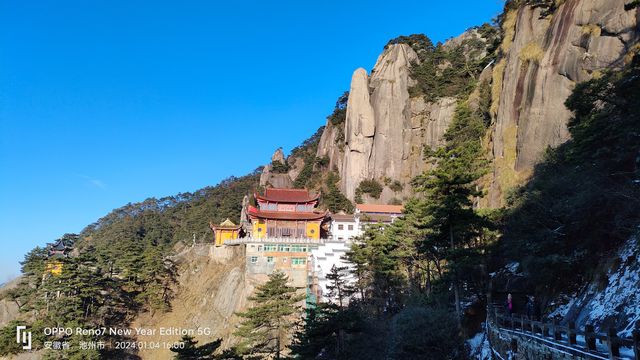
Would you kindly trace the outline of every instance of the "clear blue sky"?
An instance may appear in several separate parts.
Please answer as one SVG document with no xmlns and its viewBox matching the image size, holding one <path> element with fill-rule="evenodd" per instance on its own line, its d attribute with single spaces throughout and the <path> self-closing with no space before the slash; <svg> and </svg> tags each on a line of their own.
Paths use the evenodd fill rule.
<svg viewBox="0 0 640 360">
<path fill-rule="evenodd" d="M 357 67 L 371 68 L 386 42 L 395 36 L 422 32 L 439 42 L 496 17 L 504 2 L 499 0 L 417 1 L 106 1 L 22 1 L 0 0 L 0 243 L 0 283 L 19 273 L 19 262 L 27 251 L 69 232 L 78 232 L 85 226 L 122 204 L 199 189 L 231 175 L 242 175 L 269 161 L 270 154 L 281 145 L 287 152 L 323 125 L 338 96 L 349 87 L 350 76 Z"/>
</svg>

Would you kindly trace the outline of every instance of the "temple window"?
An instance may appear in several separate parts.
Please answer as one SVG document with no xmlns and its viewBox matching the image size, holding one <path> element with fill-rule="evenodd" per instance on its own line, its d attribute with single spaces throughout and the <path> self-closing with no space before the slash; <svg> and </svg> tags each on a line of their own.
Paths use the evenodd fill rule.
<svg viewBox="0 0 640 360">
<path fill-rule="evenodd" d="M 307 251 L 307 247 L 303 245 L 291 245 L 291 251 L 294 252 L 305 252 Z"/>
<path fill-rule="evenodd" d="M 302 265 L 306 264 L 306 258 L 292 258 L 292 265 Z"/>
<path fill-rule="evenodd" d="M 290 250 L 290 245 L 286 244 L 279 244 L 278 247 L 278 251 L 281 252 L 289 252 Z"/>
</svg>

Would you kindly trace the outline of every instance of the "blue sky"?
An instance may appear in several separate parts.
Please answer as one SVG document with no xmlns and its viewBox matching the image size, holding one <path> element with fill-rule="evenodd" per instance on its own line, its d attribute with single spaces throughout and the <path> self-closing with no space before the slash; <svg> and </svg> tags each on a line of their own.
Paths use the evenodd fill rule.
<svg viewBox="0 0 640 360">
<path fill-rule="evenodd" d="M 69 232 L 76 232 L 118 206 L 153 196 L 160 197 L 213 185 L 229 175 L 242 175 L 269 161 L 271 153 L 281 145 L 287 152 L 323 125 L 338 96 L 349 87 L 351 73 L 360 66 L 370 70 L 386 42 L 396 36 L 423 32 L 436 41 L 443 41 L 496 16 L 503 6 L 501 0 L 415 1 L 186 1 L 20 1 L 0 0 L 0 243 L 0 283 L 18 274 L 19 262 L 27 251 Z"/>
</svg>

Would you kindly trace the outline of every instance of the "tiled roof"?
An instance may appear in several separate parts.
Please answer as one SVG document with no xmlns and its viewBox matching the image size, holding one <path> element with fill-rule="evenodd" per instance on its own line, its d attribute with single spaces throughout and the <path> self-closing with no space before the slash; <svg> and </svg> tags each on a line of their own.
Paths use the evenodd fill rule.
<svg viewBox="0 0 640 360">
<path fill-rule="evenodd" d="M 259 218 L 267 219 L 288 220 L 321 220 L 327 216 L 327 212 L 297 212 L 275 211 L 266 211 L 257 209 L 254 207 L 250 206 L 248 210 L 249 216 Z"/>
<path fill-rule="evenodd" d="M 394 205 L 372 204 L 357 204 L 356 207 L 360 212 L 365 213 L 378 213 L 397 214 L 401 214 L 403 210 L 403 205 Z"/>
<path fill-rule="evenodd" d="M 210 228 L 214 231 L 218 229 L 232 230 L 236 230 L 240 229 L 241 225 L 237 225 L 235 224 L 227 218 L 225 221 L 224 221 L 219 225 L 214 224 L 210 221 Z"/>
<path fill-rule="evenodd" d="M 333 220 L 340 221 L 350 221 L 355 222 L 355 217 L 354 215 L 346 214 L 332 214 L 331 217 Z"/>
<path fill-rule="evenodd" d="M 266 188 L 264 195 L 256 194 L 256 197 L 261 200 L 273 202 L 292 203 L 303 203 L 310 202 L 314 201 L 318 199 L 318 195 L 311 195 L 308 190 L 304 189 L 294 189 L 272 188 Z"/>
<path fill-rule="evenodd" d="M 228 217 L 227 219 L 220 224 L 220 226 L 235 227 L 236 225 L 236 224 L 232 222 Z"/>
</svg>

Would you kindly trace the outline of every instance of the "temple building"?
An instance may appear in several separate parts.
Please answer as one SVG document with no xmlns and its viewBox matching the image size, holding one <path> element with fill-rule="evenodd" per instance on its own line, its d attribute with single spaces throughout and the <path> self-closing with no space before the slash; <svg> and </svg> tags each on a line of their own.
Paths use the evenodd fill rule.
<svg viewBox="0 0 640 360">
<path fill-rule="evenodd" d="M 374 223 L 389 224 L 402 215 L 403 209 L 403 205 L 393 205 L 371 204 L 356 204 L 355 216 L 360 218 L 360 223 L 364 224 L 369 223 Z"/>
<path fill-rule="evenodd" d="M 52 243 L 47 244 L 47 259 L 45 267 L 45 274 L 50 274 L 54 276 L 58 276 L 62 274 L 63 266 L 63 259 L 68 257 L 73 248 L 71 242 L 61 238 Z"/>
<path fill-rule="evenodd" d="M 222 246 L 226 241 L 238 239 L 242 233 L 241 225 L 234 224 L 228 217 L 225 221 L 218 225 L 210 223 L 210 227 L 214 234 L 214 242 L 215 246 Z"/>
<path fill-rule="evenodd" d="M 243 198 L 240 226 L 227 219 L 219 225 L 209 224 L 214 234 L 214 244 L 211 255 L 218 258 L 231 258 L 240 252 L 245 259 L 246 273 L 262 278 L 274 271 L 284 272 L 290 279 L 291 285 L 307 291 L 307 301 L 327 301 L 330 297 L 328 289 L 330 282 L 327 276 L 333 267 L 349 267 L 344 258 L 351 245 L 364 231 L 371 224 L 389 224 L 402 215 L 402 206 L 386 205 L 357 204 L 355 214 L 332 214 L 317 209 L 319 197 L 304 189 L 267 188 L 262 194 L 254 193 L 255 206 L 250 205 L 251 201 L 247 195 Z M 347 280 L 355 280 L 349 274 Z"/>
<path fill-rule="evenodd" d="M 246 258 L 247 272 L 253 274 L 263 274 L 267 275 L 276 270 L 281 271 L 288 275 L 293 285 L 299 288 L 307 288 L 309 281 L 311 251 L 318 248 L 326 239 L 328 228 L 328 211 L 317 211 L 319 196 L 310 194 L 306 189 L 291 189 L 267 188 L 263 194 L 254 194 L 257 206 L 250 206 L 247 201 L 243 213 L 247 216 L 247 221 L 240 220 L 247 224 L 247 237 L 224 241 L 225 246 L 244 245 L 244 251 Z"/>
<path fill-rule="evenodd" d="M 320 212 L 314 210 L 318 202 L 318 195 L 312 196 L 306 189 L 285 189 L 267 188 L 263 195 L 255 194 L 258 207 L 249 206 L 247 213 L 251 221 L 252 227 L 252 238 L 256 239 L 273 238 L 302 238 L 319 240 L 322 236 L 324 231 L 322 226 L 327 216 L 327 212 Z"/>
</svg>

